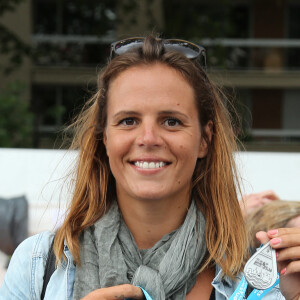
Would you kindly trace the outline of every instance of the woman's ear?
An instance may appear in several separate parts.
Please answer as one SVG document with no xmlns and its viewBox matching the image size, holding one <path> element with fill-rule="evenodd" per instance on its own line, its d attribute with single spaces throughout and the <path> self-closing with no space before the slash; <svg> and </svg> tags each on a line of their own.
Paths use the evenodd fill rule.
<svg viewBox="0 0 300 300">
<path fill-rule="evenodd" d="M 198 156 L 198 158 L 204 158 L 207 154 L 208 150 L 208 146 L 207 141 L 202 135 L 201 139 Z M 205 136 L 207 137 L 209 143 L 210 143 L 212 138 L 213 132 L 213 122 L 210 120 L 204 127 Z"/>
</svg>

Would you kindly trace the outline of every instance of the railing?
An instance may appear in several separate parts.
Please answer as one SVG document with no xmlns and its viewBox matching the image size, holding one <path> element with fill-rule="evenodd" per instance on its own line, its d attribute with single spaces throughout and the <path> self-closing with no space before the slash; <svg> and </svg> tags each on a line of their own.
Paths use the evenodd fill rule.
<svg viewBox="0 0 300 300">
<path fill-rule="evenodd" d="M 69 43 L 90 44 L 109 44 L 113 41 L 115 40 L 114 35 L 113 34 L 109 34 L 105 36 L 97 37 L 99 36 L 93 36 L 84 35 L 86 36 L 76 35 L 60 35 L 56 34 L 52 35 L 44 34 L 36 34 L 32 36 L 32 42 L 35 46 L 41 43 L 60 44 Z"/>
<path fill-rule="evenodd" d="M 218 69 L 241 70 L 256 69 L 254 70 L 277 69 L 300 69 L 300 39 L 235 39 L 219 38 L 215 39 L 203 38 L 195 41 L 207 48 L 209 66 Z M 85 66 L 98 64 L 106 61 L 109 51 L 109 44 L 115 40 L 115 34 L 111 32 L 105 36 L 56 35 L 39 35 L 37 34 L 32 36 L 32 43 L 36 49 L 35 63 L 38 65 L 56 65 Z"/>
<path fill-rule="evenodd" d="M 268 38 L 262 39 L 255 39 L 251 38 L 247 39 L 229 39 L 225 38 L 213 39 L 206 38 L 199 41 L 203 46 L 213 46 L 234 47 L 250 47 L 248 48 L 256 47 L 260 47 L 265 48 L 269 47 L 290 48 L 300 48 L 300 39 L 266 39 Z"/>
<path fill-rule="evenodd" d="M 244 39 L 217 38 L 215 39 L 205 38 L 196 41 L 203 46 L 212 46 L 235 47 L 275 47 L 286 48 L 295 47 L 300 48 L 300 39 L 256 39 L 252 38 Z M 105 36 L 97 37 L 99 36 L 93 36 L 84 35 L 86 36 L 76 35 L 60 35 L 56 34 L 52 35 L 42 34 L 36 34 L 32 36 L 32 43 L 36 44 L 44 42 L 55 43 L 77 43 L 92 44 L 97 43 L 108 44 L 115 40 L 115 36 L 112 33 Z"/>
<path fill-rule="evenodd" d="M 250 132 L 251 135 L 255 137 L 279 137 L 284 138 L 288 137 L 293 138 L 300 138 L 300 129 L 252 129 Z"/>
<path fill-rule="evenodd" d="M 212 67 L 230 69 L 235 70 L 239 69 L 246 70 L 265 70 L 269 69 L 284 70 L 300 70 L 300 39 L 255 39 L 251 38 L 247 39 L 221 39 L 205 39 L 199 40 L 200 44 L 207 48 L 208 54 L 208 60 Z"/>
</svg>

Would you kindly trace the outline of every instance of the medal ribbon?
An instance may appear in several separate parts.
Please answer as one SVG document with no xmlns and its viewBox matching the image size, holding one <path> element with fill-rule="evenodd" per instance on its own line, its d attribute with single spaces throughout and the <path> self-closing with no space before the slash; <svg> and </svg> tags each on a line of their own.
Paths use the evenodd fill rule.
<svg viewBox="0 0 300 300">
<path fill-rule="evenodd" d="M 228 299 L 231 300 L 243 300 L 245 295 L 248 284 L 244 276 L 243 276 L 237 288 L 230 298 Z M 263 298 L 266 294 L 270 292 L 273 288 L 274 287 L 279 284 L 279 275 L 277 272 L 277 279 L 273 286 L 265 290 L 260 290 L 254 289 L 251 293 L 247 299 L 248 300 L 255 300 Z"/>
<path fill-rule="evenodd" d="M 138 286 L 142 291 L 143 292 L 146 299 L 147 300 L 152 300 L 151 296 L 150 296 L 146 290 L 139 286 Z"/>
<path fill-rule="evenodd" d="M 244 276 L 243 276 L 237 288 L 229 299 L 230 300 L 243 300 L 247 289 L 248 284 Z M 268 289 L 264 290 L 260 290 L 254 289 L 251 293 L 247 299 L 248 300 L 258 300 L 262 298 L 272 290 L 275 286 L 279 284 L 279 275 L 277 272 L 277 279 L 273 286 Z M 146 290 L 139 286 L 138 286 L 142 291 L 143 292 L 146 299 L 147 300 L 153 300 Z"/>
</svg>

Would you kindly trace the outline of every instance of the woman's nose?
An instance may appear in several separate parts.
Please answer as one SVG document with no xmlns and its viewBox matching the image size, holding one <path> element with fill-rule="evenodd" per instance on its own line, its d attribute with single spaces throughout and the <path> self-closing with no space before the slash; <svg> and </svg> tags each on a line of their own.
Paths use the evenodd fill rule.
<svg viewBox="0 0 300 300">
<path fill-rule="evenodd" d="M 138 137 L 137 138 L 137 144 L 140 146 L 149 146 L 147 147 L 156 146 L 161 146 L 163 143 L 160 130 L 156 124 L 151 123 L 149 124 L 142 124 L 140 128 L 140 132 Z"/>
</svg>

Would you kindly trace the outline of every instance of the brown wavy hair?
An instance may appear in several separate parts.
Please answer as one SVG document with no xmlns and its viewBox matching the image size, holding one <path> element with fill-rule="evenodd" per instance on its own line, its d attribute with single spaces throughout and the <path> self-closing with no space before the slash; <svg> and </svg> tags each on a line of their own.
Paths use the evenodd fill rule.
<svg viewBox="0 0 300 300">
<path fill-rule="evenodd" d="M 64 240 L 74 258 L 75 263 L 80 264 L 79 245 L 79 234 L 94 223 L 105 214 L 115 196 L 115 181 L 110 170 L 108 159 L 103 141 L 103 135 L 106 124 L 107 96 L 111 81 L 122 72 L 133 66 L 160 63 L 178 70 L 194 89 L 196 103 L 199 114 L 199 121 L 202 134 L 208 145 L 208 153 L 206 157 L 197 161 L 193 176 L 193 185 L 192 194 L 206 219 L 206 240 L 208 252 L 207 259 L 199 271 L 214 263 L 219 264 L 226 275 L 232 277 L 242 270 L 247 254 L 247 241 L 243 219 L 236 193 L 238 178 L 233 153 L 237 149 L 230 116 L 220 94 L 217 89 L 207 76 L 198 62 L 187 58 L 178 52 L 168 51 L 164 48 L 162 40 L 151 35 L 146 37 L 142 46 L 112 59 L 98 77 L 98 89 L 71 127 L 75 134 L 71 148 L 80 150 L 76 172 L 75 188 L 66 219 L 56 235 L 54 245 L 54 251 L 58 261 L 63 257 Z M 210 120 L 213 124 L 213 133 L 211 141 L 203 128 Z"/>
</svg>

